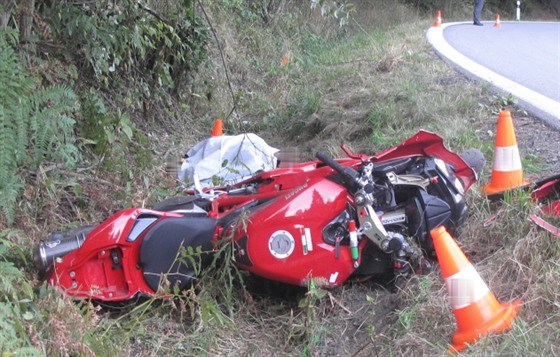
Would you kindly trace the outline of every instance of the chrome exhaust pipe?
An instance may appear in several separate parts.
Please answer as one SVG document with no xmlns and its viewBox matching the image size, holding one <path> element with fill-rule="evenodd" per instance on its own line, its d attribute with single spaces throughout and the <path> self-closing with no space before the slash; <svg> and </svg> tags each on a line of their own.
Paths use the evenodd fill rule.
<svg viewBox="0 0 560 357">
<path fill-rule="evenodd" d="M 69 237 L 59 233 L 55 233 L 51 234 L 50 240 L 39 244 L 34 253 L 34 262 L 37 269 L 42 272 L 46 271 L 50 265 L 58 259 L 75 250 L 80 248 L 83 244 L 89 231 L 83 231 Z"/>
</svg>

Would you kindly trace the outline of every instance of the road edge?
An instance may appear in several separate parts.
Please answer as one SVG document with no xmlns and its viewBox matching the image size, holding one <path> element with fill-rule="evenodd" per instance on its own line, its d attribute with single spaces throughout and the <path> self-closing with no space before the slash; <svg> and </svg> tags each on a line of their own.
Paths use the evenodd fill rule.
<svg viewBox="0 0 560 357">
<path fill-rule="evenodd" d="M 426 34 L 428 41 L 433 47 L 437 54 L 443 59 L 451 63 L 462 73 L 471 79 L 480 80 L 490 83 L 497 90 L 511 94 L 520 100 L 519 106 L 536 116 L 547 124 L 555 129 L 560 131 L 560 103 L 553 100 L 518 83 L 513 81 L 490 70 L 463 55 L 448 44 L 443 35 L 445 27 L 464 24 L 467 22 L 455 22 L 451 23 L 443 24 L 439 27 L 431 27 Z"/>
</svg>

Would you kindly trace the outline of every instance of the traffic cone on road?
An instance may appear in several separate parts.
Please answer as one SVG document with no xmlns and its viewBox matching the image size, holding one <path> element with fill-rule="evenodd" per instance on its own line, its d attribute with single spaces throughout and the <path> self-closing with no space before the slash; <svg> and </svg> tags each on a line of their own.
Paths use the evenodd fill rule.
<svg viewBox="0 0 560 357">
<path fill-rule="evenodd" d="M 212 138 L 213 137 L 218 136 L 222 136 L 223 134 L 223 123 L 222 119 L 218 118 L 215 121 L 213 129 L 211 133 Z"/>
<path fill-rule="evenodd" d="M 512 320 L 517 316 L 521 301 L 517 300 L 511 303 L 499 303 L 493 294 L 443 225 L 430 231 L 438 260 L 447 289 L 458 327 L 453 336 L 452 345 L 448 352 L 454 353 L 466 348 L 468 344 L 474 343 L 477 339 L 490 333 L 499 333 L 510 329 Z"/>
<path fill-rule="evenodd" d="M 435 21 L 432 27 L 441 27 L 442 19 L 441 11 L 437 9 Z"/>
<path fill-rule="evenodd" d="M 523 186 L 526 186 L 529 182 L 524 179 L 522 165 L 518 149 L 511 113 L 507 110 L 502 110 L 499 114 L 497 126 L 493 166 L 491 180 L 490 184 L 486 185 L 483 189 L 486 195 L 492 195 Z"/>
<path fill-rule="evenodd" d="M 496 14 L 496 20 L 494 26 L 495 27 L 501 27 L 500 16 L 499 14 Z"/>
</svg>

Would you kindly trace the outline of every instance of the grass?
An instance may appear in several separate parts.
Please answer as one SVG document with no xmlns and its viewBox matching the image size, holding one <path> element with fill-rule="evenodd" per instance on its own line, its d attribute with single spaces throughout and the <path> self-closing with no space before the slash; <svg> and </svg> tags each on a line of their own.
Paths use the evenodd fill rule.
<svg viewBox="0 0 560 357">
<path fill-rule="evenodd" d="M 558 336 L 556 325 L 560 316 L 558 309 L 558 292 L 551 292 L 558 288 L 558 254 L 559 247 L 557 239 L 539 230 L 527 220 L 527 216 L 535 210 L 535 205 L 522 195 L 508 197 L 494 207 L 488 204 L 480 204 L 480 197 L 473 197 L 470 221 L 462 230 L 459 243 L 499 301 L 506 302 L 519 298 L 523 301 L 520 317 L 516 319 L 512 330 L 504 334 L 487 337 L 467 349 L 466 355 L 520 355 L 535 356 L 545 354 L 554 354 Z M 399 351 L 412 345 L 419 355 L 445 355 L 445 350 L 450 336 L 455 330 L 451 311 L 446 300 L 446 291 L 442 283 L 439 272 L 434 272 L 410 284 L 402 292 L 404 308 L 398 312 L 399 321 L 407 321 L 406 325 L 395 325 L 393 333 L 396 338 L 391 341 L 394 346 L 386 346 L 391 352 L 395 347 Z M 482 222 L 495 215 L 498 208 L 502 208 L 499 215 L 489 224 L 481 227 L 477 222 Z M 418 316 L 422 318 L 410 318 Z"/>
<path fill-rule="evenodd" d="M 248 126 L 274 146 L 296 148 L 305 160 L 320 148 L 336 156 L 340 142 L 346 142 L 353 150 L 380 151 L 403 140 L 422 128 L 442 135 L 448 147 L 459 152 L 470 147 L 480 148 L 491 163 L 494 138 L 487 133 L 495 126 L 497 108 L 514 100 L 493 95 L 488 88 L 467 80 L 434 55 L 424 35 L 434 18 L 418 16 L 414 11 L 400 5 L 390 14 L 381 0 L 357 13 L 349 27 L 339 30 L 326 20 L 302 7 L 264 27 L 257 21 L 221 13 L 219 8 L 210 9 L 221 41 L 238 112 L 226 120 L 226 132 L 233 135 Z M 348 285 L 328 292 L 318 289 L 276 289 L 275 284 L 262 284 L 226 265 L 209 272 L 198 287 L 179 300 L 149 300 L 111 315 L 89 303 L 76 304 L 45 288 L 32 296 L 38 312 L 24 324 L 32 344 L 48 355 L 131 355 L 142 356 L 171 355 L 224 356 L 417 355 L 444 356 L 456 326 L 438 266 L 429 274 L 412 278 L 403 289 L 393 294 L 373 281 Z M 469 192 L 470 215 L 456 240 L 500 301 L 523 299 L 522 311 L 510 332 L 482 339 L 466 351 L 463 355 L 558 355 L 560 309 L 560 245 L 558 239 L 538 228 L 526 218 L 538 210 L 526 195 L 507 196 L 503 202 L 489 203 L 479 191 L 489 178 L 490 170 L 488 164 L 480 183 Z M 102 178 L 115 184 L 111 188 L 90 171 L 67 184 L 43 175 L 26 192 L 18 221 L 28 242 L 37 242 L 46 232 L 83 222 L 94 222 L 122 204 L 147 205 L 177 190 L 175 179 L 164 172 L 168 156 L 181 156 L 187 148 L 208 134 L 214 118 L 231 112 L 233 102 L 217 48 L 212 46 L 212 62 L 193 80 L 191 101 L 165 107 L 174 119 L 174 128 L 146 127 L 147 134 L 159 138 L 148 145 L 160 158 L 138 172 L 121 160 L 115 160 L 116 169 Z M 531 153 L 523 154 L 523 163 L 530 173 L 537 173 L 542 166 L 542 159 Z M 283 55 L 290 54 L 289 65 L 280 65 Z M 31 277 L 33 273 L 26 264 L 20 266 Z M 242 289 L 242 280 L 250 289 Z"/>
</svg>

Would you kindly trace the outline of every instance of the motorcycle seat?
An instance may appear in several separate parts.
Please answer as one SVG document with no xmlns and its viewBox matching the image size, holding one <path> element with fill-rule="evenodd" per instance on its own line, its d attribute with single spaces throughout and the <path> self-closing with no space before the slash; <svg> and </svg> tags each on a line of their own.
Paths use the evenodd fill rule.
<svg viewBox="0 0 560 357">
<path fill-rule="evenodd" d="M 196 272 L 202 267 L 210 263 L 213 246 L 213 236 L 217 223 L 216 219 L 205 217 L 179 217 L 175 218 L 166 218 L 160 221 L 146 234 L 140 249 L 140 265 L 143 269 L 143 275 L 149 287 L 156 291 L 167 281 L 171 287 L 176 286 L 181 290 L 186 288 L 194 281 Z M 189 254 L 183 248 L 192 247 L 193 251 Z M 201 249 L 198 254 L 197 246 Z"/>
</svg>

